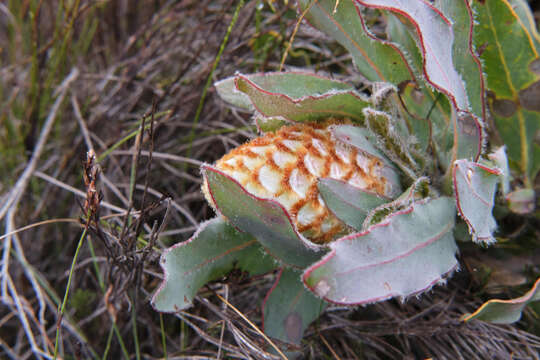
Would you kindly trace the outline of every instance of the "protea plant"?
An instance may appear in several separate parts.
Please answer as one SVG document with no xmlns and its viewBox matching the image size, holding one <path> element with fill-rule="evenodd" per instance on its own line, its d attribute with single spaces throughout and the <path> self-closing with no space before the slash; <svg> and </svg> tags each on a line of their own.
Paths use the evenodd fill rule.
<svg viewBox="0 0 540 360">
<path fill-rule="evenodd" d="M 334 126 L 327 123 L 320 124 L 301 124 L 281 127 L 278 131 L 268 133 L 233 150 L 215 164 L 215 169 L 235 180 L 250 194 L 263 199 L 273 199 L 284 208 L 298 231 L 312 242 L 319 243 L 326 243 L 347 232 L 346 224 L 338 218 L 328 209 L 318 189 L 318 180 L 323 178 L 337 180 L 367 192 L 373 193 L 373 197 L 383 203 L 399 193 L 399 181 L 396 171 L 379 158 L 340 141 L 334 134 Z M 219 213 L 219 206 L 214 202 L 207 180 L 202 186 L 207 200 Z"/>
<path fill-rule="evenodd" d="M 161 257 L 166 279 L 152 300 L 158 311 L 177 311 L 190 306 L 198 288 L 236 268 L 258 275 L 279 268 L 277 279 L 263 306 L 265 333 L 286 342 L 298 343 L 306 326 L 321 314 L 327 303 L 358 305 L 419 294 L 446 280 L 459 267 L 456 257 L 457 247 L 453 233 L 456 221 L 467 225 L 473 241 L 487 246 L 495 241 L 496 221 L 492 214 L 499 181 L 502 185 L 499 195 L 506 196 L 513 212 L 531 212 L 534 198 L 532 184 L 540 165 L 539 148 L 532 137 L 540 130 L 539 101 L 531 99 L 539 84 L 538 34 L 530 20 L 530 12 L 522 0 L 467 1 L 460 0 L 429 2 L 418 0 L 399 2 L 383 0 L 299 0 L 299 10 L 311 25 L 333 37 L 350 51 L 357 69 L 371 86 L 370 94 L 360 93 L 351 85 L 311 73 L 285 72 L 235 76 L 216 83 L 219 95 L 233 105 L 252 110 L 261 136 L 231 151 L 213 165 L 202 166 L 204 196 L 215 210 L 218 217 L 203 224 L 190 240 L 174 246 Z M 518 189 L 510 189 L 510 172 L 504 146 L 490 151 L 485 129 L 489 112 L 507 149 Z M 376 37 L 365 21 L 365 8 L 378 9 L 384 16 L 387 34 Z M 525 303 L 537 297 L 536 287 L 521 303 L 521 308 L 504 309 L 487 315 L 493 321 L 518 317 Z M 494 38 L 493 33 L 504 34 L 503 38 Z M 487 316 L 481 311 L 473 317 Z"/>
</svg>

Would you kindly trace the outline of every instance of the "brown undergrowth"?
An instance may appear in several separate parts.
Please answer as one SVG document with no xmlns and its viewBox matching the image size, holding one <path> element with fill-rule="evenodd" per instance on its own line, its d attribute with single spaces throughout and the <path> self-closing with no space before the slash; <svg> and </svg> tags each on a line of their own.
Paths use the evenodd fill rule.
<svg viewBox="0 0 540 360">
<path fill-rule="evenodd" d="M 193 309 L 174 315 L 160 315 L 150 307 L 149 298 L 163 277 L 157 261 L 163 248 L 188 238 L 196 230 L 198 223 L 213 216 L 201 193 L 200 164 L 213 161 L 256 134 L 248 114 L 224 107 L 210 87 L 199 116 L 197 111 L 209 75 L 215 81 L 237 72 L 276 71 L 296 22 L 294 3 L 248 1 L 241 9 L 215 72 L 211 71 L 238 1 L 153 0 L 69 1 L 15 0 L 0 3 L 0 228 L 2 232 L 0 279 L 0 358 L 52 358 L 56 350 L 62 359 L 119 358 L 274 358 L 265 340 L 215 295 L 224 297 L 254 323 L 261 325 L 258 304 L 271 284 L 272 274 L 252 279 L 238 273 L 202 289 Z M 530 322 L 530 314 L 517 326 L 499 326 L 482 323 L 460 324 L 459 317 L 482 303 L 471 290 L 472 281 L 464 270 L 444 287 L 440 286 L 427 295 L 401 303 L 392 301 L 359 309 L 332 308 L 308 330 L 301 350 L 306 358 L 376 359 L 429 357 L 454 359 L 531 358 L 540 350 L 540 339 L 524 330 Z M 306 25 L 301 25 L 285 64 L 333 74 L 361 86 L 348 56 L 333 43 Z"/>
</svg>

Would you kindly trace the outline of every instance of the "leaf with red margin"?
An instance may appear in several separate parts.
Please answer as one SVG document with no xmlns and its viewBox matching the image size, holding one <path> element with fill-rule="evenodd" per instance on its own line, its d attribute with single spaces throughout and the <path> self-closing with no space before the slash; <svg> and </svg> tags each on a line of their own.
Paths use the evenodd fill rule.
<svg viewBox="0 0 540 360">
<path fill-rule="evenodd" d="M 350 52 L 356 66 L 362 75 L 371 81 L 381 81 L 399 84 L 405 81 L 416 80 L 414 75 L 403 55 L 395 45 L 389 42 L 373 41 L 374 36 L 368 32 L 353 0 L 319 0 L 315 1 L 309 0 L 298 0 L 300 14 L 306 11 L 305 17 L 311 25 L 327 34 L 336 40 Z"/>
<path fill-rule="evenodd" d="M 469 4 L 467 0 L 456 0 L 454 1 L 438 1 L 434 3 L 445 17 L 451 20 L 451 25 L 454 36 L 454 40 L 452 48 L 452 58 L 457 72 L 461 78 L 464 84 L 471 111 L 477 118 L 486 119 L 486 107 L 484 93 L 484 78 L 480 61 L 474 50 L 473 39 L 473 27 L 474 23 L 473 14 Z M 464 107 L 459 106 L 459 109 L 466 110 Z M 438 41 L 442 40 L 439 37 Z"/>
<path fill-rule="evenodd" d="M 357 122 L 363 122 L 362 108 L 370 105 L 369 100 L 360 95 L 349 85 L 342 82 L 325 78 L 315 75 L 304 73 L 268 73 L 245 76 L 240 75 L 235 78 L 235 82 L 237 90 L 247 95 L 258 112 L 267 117 L 281 117 L 290 121 L 305 122 L 321 120 L 333 116 L 348 118 Z"/>
<path fill-rule="evenodd" d="M 263 306 L 263 328 L 265 333 L 269 336 L 292 344 L 299 345 L 302 339 L 304 331 L 312 321 L 316 320 L 322 313 L 325 309 L 327 305 L 324 301 L 316 297 L 309 291 L 304 286 L 301 280 L 301 272 L 291 269 L 284 268 L 280 271 L 274 285 L 265 298 Z"/>
<path fill-rule="evenodd" d="M 453 181 L 458 211 L 460 215 L 468 225 L 474 242 L 482 242 L 488 244 L 495 242 L 492 232 L 496 229 L 497 225 L 492 213 L 497 184 L 500 179 L 501 173 L 500 169 L 490 167 L 463 159 L 459 159 L 454 163 L 453 172 Z"/>
<path fill-rule="evenodd" d="M 523 309 L 531 302 L 540 300 L 540 277 L 525 295 L 514 299 L 506 300 L 493 299 L 486 302 L 473 313 L 464 315 L 462 321 L 479 320 L 500 324 L 509 324 L 518 321 L 521 317 Z"/>
<path fill-rule="evenodd" d="M 433 146 L 438 159 L 446 170 L 450 165 L 452 160 L 452 149 L 454 140 L 451 116 L 451 105 L 447 97 L 421 81 L 417 84 L 410 82 L 400 85 L 400 96 L 406 109 L 404 116 L 413 130 L 412 132 L 417 138 L 422 149 L 426 149 L 429 145 Z M 400 45 L 416 72 L 422 73 L 423 58 L 411 31 L 412 26 L 408 26 L 402 17 L 389 13 L 387 19 L 387 32 L 390 40 Z"/>
<path fill-rule="evenodd" d="M 268 253 L 284 265 L 301 269 L 317 260 L 324 254 L 321 250 L 325 249 L 311 242 L 298 233 L 287 212 L 279 203 L 273 200 L 260 198 L 247 192 L 237 181 L 221 171 L 208 165 L 203 165 L 201 170 L 208 185 L 210 195 L 219 212 L 235 227 L 253 235 Z"/>
<path fill-rule="evenodd" d="M 398 2 L 391 0 L 355 0 L 362 5 L 368 7 L 392 11 L 407 18 L 413 24 L 416 29 L 423 57 L 423 71 L 428 82 L 454 99 L 458 109 L 463 110 L 468 110 L 470 106 L 465 86 L 458 72 L 454 63 L 453 51 L 454 35 L 451 23 L 443 14 L 432 5 L 422 0 L 413 0 Z"/>
<path fill-rule="evenodd" d="M 275 261 L 267 255 L 257 241 L 249 234 L 239 232 L 221 218 L 216 218 L 201 224 L 192 238 L 187 241 L 179 243 L 166 250 L 162 255 L 160 264 L 165 273 L 164 280 L 152 298 L 152 305 L 157 311 L 166 312 L 176 312 L 190 306 L 197 292 L 204 284 L 222 277 L 235 268 L 247 271 L 252 275 L 262 274 L 270 271 L 276 267 Z"/>
<path fill-rule="evenodd" d="M 328 178 L 320 178 L 318 182 L 318 189 L 326 205 L 333 214 L 349 226 L 359 231 L 361 230 L 365 219 L 369 212 L 378 206 L 390 202 L 390 199 L 368 191 L 366 191 L 351 185 L 344 181 Z"/>
<path fill-rule="evenodd" d="M 349 305 L 373 303 L 395 297 L 405 297 L 426 291 L 436 284 L 443 281 L 443 276 L 453 271 L 457 266 L 455 255 L 457 249 L 452 232 L 454 226 L 455 214 L 454 201 L 446 196 L 436 199 L 416 202 L 407 208 L 390 215 L 381 223 L 371 226 L 367 231 L 346 236 L 330 244 L 331 252 L 318 262 L 308 268 L 303 275 L 304 284 L 317 295 L 330 302 Z"/>
<path fill-rule="evenodd" d="M 483 79 L 480 64 L 472 48 L 472 15 L 470 9 L 464 0 L 454 1 L 442 7 L 445 13 L 454 17 L 450 20 L 443 12 L 424 0 L 413 0 L 397 2 L 393 0 L 354 0 L 363 6 L 390 11 L 404 17 L 415 27 L 423 58 L 423 71 L 426 81 L 451 99 L 457 110 L 455 117 L 455 127 L 459 135 L 457 139 L 454 158 L 472 158 L 476 160 L 482 152 L 482 129 L 481 120 L 485 115 L 485 107 L 482 95 L 483 85 Z"/>
<path fill-rule="evenodd" d="M 423 176 L 418 178 L 398 197 L 394 200 L 383 204 L 371 210 L 367 215 L 362 226 L 361 230 L 365 231 L 371 226 L 384 220 L 388 216 L 397 211 L 409 206 L 414 202 L 430 197 L 429 178 Z"/>
</svg>

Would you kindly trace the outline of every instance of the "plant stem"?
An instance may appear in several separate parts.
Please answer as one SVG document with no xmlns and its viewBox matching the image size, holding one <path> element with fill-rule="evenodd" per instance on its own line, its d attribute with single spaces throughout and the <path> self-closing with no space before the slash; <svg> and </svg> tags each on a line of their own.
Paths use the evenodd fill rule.
<svg viewBox="0 0 540 360">
<path fill-rule="evenodd" d="M 106 360 L 112 342 L 112 338 L 114 331 L 113 332 L 113 327 L 111 327 L 107 340 L 106 347 L 103 354 L 102 359 L 102 360 Z"/>
<path fill-rule="evenodd" d="M 88 230 L 89 220 L 88 221 L 87 226 L 85 226 L 78 243 L 72 262 L 69 274 L 63 301 L 59 310 L 59 316 L 57 324 L 54 353 L 54 359 L 56 360 L 58 355 L 58 350 L 59 340 L 62 318 L 65 311 L 66 306 L 67 302 L 71 283 L 77 259 Z M 90 214 L 88 214 L 88 219 L 90 219 Z"/>
<path fill-rule="evenodd" d="M 132 318 L 133 335 L 135 347 L 136 355 L 136 360 L 140 360 L 140 352 L 138 336 L 137 329 L 137 322 L 136 309 L 136 305 L 135 302 L 132 306 L 131 316 Z M 135 300 L 135 296 L 133 296 L 133 300 Z M 137 290 L 133 290 L 134 292 Z"/>
<path fill-rule="evenodd" d="M 163 357 L 165 360 L 169 359 L 168 358 L 166 346 L 166 338 L 164 326 L 163 315 L 162 313 L 159 314 L 160 322 L 160 326 L 162 342 L 163 353 Z"/>
</svg>

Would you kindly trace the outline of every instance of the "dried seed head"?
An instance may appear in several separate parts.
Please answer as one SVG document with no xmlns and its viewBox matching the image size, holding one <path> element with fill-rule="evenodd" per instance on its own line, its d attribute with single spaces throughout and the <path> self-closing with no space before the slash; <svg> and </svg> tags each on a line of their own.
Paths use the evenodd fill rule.
<svg viewBox="0 0 540 360">
<path fill-rule="evenodd" d="M 277 131 L 255 139 L 233 150 L 216 162 L 216 167 L 240 183 L 248 192 L 261 198 L 276 200 L 287 210 L 301 233 L 315 243 L 324 243 L 330 241 L 347 230 L 346 225 L 334 216 L 328 209 L 318 191 L 317 178 L 331 178 L 345 181 L 351 185 L 382 195 L 389 195 L 391 186 L 382 174 L 383 165 L 379 159 L 358 152 L 357 149 L 338 142 L 332 136 L 326 125 L 310 124 L 298 124 L 281 128 Z M 214 205 L 205 182 L 202 188 L 209 203 Z"/>
</svg>

